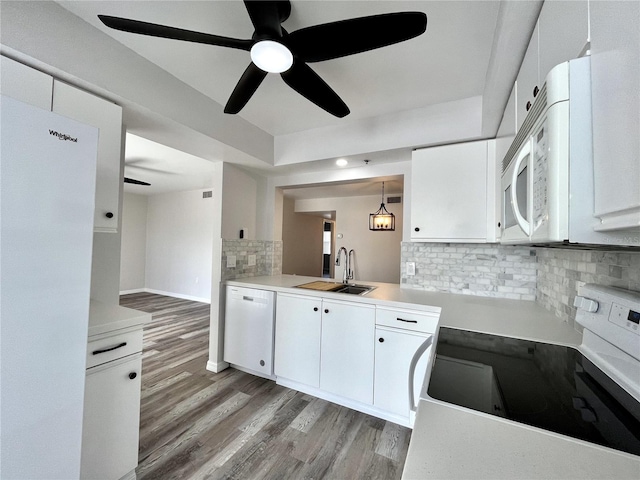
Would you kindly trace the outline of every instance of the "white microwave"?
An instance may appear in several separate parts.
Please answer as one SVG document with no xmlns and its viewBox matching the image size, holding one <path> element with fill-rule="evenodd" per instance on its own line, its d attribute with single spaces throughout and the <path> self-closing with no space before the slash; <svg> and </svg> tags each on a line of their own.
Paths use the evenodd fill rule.
<svg viewBox="0 0 640 480">
<path fill-rule="evenodd" d="M 501 191 L 502 197 L 500 226 L 501 230 L 501 244 L 544 244 L 573 242 L 586 243 L 606 243 L 593 229 L 596 223 L 593 213 L 593 174 L 591 116 L 590 60 L 585 57 L 560 64 L 550 71 L 533 105 L 514 140 L 502 163 Z"/>
</svg>

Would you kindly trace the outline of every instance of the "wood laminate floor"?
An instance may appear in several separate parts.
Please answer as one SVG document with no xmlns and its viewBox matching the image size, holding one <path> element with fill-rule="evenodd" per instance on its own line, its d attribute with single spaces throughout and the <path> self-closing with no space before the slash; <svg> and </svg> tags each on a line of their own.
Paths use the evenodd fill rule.
<svg viewBox="0 0 640 480">
<path fill-rule="evenodd" d="M 139 465 L 136 471 L 138 479 L 376 479 L 400 479 L 408 447 L 411 430 L 278 385 L 273 382 L 231 368 L 215 375 L 205 369 L 208 358 L 209 305 L 155 294 L 139 293 L 121 296 L 121 305 L 153 314 L 153 322 L 144 328 Z"/>
</svg>

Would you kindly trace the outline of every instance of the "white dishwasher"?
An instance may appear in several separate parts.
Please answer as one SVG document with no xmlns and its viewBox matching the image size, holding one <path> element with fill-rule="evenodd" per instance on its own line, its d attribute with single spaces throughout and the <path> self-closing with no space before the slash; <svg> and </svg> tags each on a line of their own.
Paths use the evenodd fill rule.
<svg viewBox="0 0 640 480">
<path fill-rule="evenodd" d="M 250 288 L 231 286 L 226 286 L 226 293 L 224 349 L 224 361 L 229 363 L 237 369 L 266 378 L 275 379 L 273 371 L 275 292 Z"/>
</svg>

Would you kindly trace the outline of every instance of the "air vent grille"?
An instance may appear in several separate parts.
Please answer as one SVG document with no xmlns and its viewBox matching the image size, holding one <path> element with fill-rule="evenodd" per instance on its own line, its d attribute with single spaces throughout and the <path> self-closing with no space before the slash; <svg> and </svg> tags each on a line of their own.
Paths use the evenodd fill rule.
<svg viewBox="0 0 640 480">
<path fill-rule="evenodd" d="M 400 196 L 395 196 L 393 197 L 387 197 L 387 204 L 401 203 L 401 199 L 402 200 Z"/>
<path fill-rule="evenodd" d="M 206 191 L 202 193 L 202 198 L 212 198 L 212 191 Z"/>
<path fill-rule="evenodd" d="M 547 85 L 545 83 L 539 93 L 532 107 L 528 113 L 516 136 L 502 162 L 502 173 L 504 173 L 520 148 L 525 142 L 531 133 L 533 127 L 540 117 L 543 115 L 547 108 Z"/>
</svg>

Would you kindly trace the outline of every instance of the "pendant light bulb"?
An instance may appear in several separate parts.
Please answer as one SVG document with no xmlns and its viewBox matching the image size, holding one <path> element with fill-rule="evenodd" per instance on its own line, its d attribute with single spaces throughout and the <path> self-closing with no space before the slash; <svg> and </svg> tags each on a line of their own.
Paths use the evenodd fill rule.
<svg viewBox="0 0 640 480">
<path fill-rule="evenodd" d="M 271 73 L 281 73 L 288 70 L 293 65 L 293 56 L 290 50 L 285 46 L 278 42 L 270 40 L 263 40 L 256 43 L 252 46 L 250 54 L 253 62 L 256 66 L 264 71 Z"/>
</svg>

